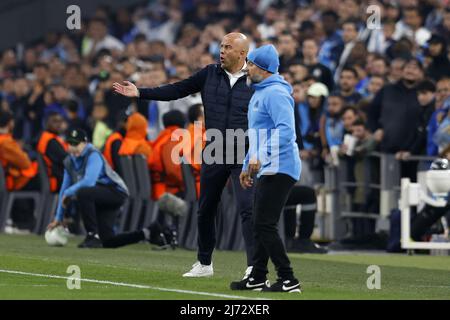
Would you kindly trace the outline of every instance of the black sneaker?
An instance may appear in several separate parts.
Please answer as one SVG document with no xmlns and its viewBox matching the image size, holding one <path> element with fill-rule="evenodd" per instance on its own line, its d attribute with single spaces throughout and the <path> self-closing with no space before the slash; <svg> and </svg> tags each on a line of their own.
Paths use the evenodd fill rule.
<svg viewBox="0 0 450 320">
<path fill-rule="evenodd" d="M 325 248 L 320 246 L 309 239 L 295 239 L 292 243 L 292 244 L 288 250 L 290 252 L 302 253 L 317 254 L 325 254 L 329 251 Z"/>
<path fill-rule="evenodd" d="M 148 229 L 150 233 L 150 238 L 146 240 L 151 244 L 157 246 L 153 249 L 158 250 L 164 250 L 168 248 L 170 246 L 166 239 L 165 235 L 162 228 L 159 223 L 155 222 L 146 229 Z"/>
<path fill-rule="evenodd" d="M 296 279 L 289 280 L 277 279 L 277 281 L 271 286 L 263 289 L 263 291 L 268 292 L 277 292 L 296 293 L 301 293 L 302 291 L 301 285 L 299 281 Z"/>
<path fill-rule="evenodd" d="M 231 290 L 244 290 L 261 291 L 265 289 L 266 288 L 268 289 L 270 285 L 269 281 L 267 279 L 257 280 L 250 276 L 250 277 L 247 278 L 240 281 L 237 281 L 231 282 L 230 287 Z"/>
<path fill-rule="evenodd" d="M 78 245 L 78 248 L 102 248 L 103 246 L 101 241 L 97 236 L 91 235 L 88 234 L 83 242 Z"/>
<path fill-rule="evenodd" d="M 168 243 L 173 250 L 175 250 L 178 246 L 178 235 L 176 230 L 173 230 L 169 228 L 168 228 L 163 232 L 167 243 Z"/>
</svg>

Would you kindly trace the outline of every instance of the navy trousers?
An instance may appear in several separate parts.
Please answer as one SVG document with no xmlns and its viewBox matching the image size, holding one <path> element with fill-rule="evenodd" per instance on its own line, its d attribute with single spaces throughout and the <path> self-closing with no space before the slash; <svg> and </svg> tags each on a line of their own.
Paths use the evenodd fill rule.
<svg viewBox="0 0 450 320">
<path fill-rule="evenodd" d="M 241 218 L 242 226 L 242 231 L 245 243 L 247 258 L 247 266 L 253 265 L 252 260 L 254 252 L 254 241 L 252 223 L 252 209 L 254 188 L 244 189 L 240 186 L 239 177 L 242 170 L 242 165 L 236 164 L 207 164 L 203 163 L 201 169 L 201 186 L 199 202 L 198 221 L 198 259 L 203 265 L 207 265 L 211 264 L 212 255 L 216 242 L 215 218 L 217 213 L 217 208 L 221 198 L 222 192 L 228 179 L 231 178 L 236 201 L 237 211 Z"/>
</svg>

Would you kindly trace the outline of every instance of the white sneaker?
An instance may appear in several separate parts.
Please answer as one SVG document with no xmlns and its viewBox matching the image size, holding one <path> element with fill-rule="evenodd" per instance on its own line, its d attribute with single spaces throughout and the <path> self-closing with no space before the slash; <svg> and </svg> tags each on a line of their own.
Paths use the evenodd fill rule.
<svg viewBox="0 0 450 320">
<path fill-rule="evenodd" d="M 252 271 L 253 267 L 254 266 L 248 266 L 245 272 L 244 276 L 242 280 L 244 280 L 248 278 L 249 278 L 250 275 Z"/>
<path fill-rule="evenodd" d="M 188 272 L 184 274 L 183 273 L 183 277 L 206 277 L 213 276 L 213 264 L 207 265 L 202 265 L 198 260 L 192 267 L 192 269 Z"/>
</svg>

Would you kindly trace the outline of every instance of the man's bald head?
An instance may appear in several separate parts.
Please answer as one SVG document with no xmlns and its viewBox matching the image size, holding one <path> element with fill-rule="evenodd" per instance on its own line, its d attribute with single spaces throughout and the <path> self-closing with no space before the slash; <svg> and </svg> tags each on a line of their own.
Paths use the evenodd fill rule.
<svg viewBox="0 0 450 320">
<path fill-rule="evenodd" d="M 240 48 L 248 53 L 249 49 L 249 41 L 247 36 L 241 33 L 235 32 L 231 32 L 233 33 L 229 33 L 223 37 L 225 38 L 223 39 L 227 38 L 238 46 L 240 46 Z"/>
<path fill-rule="evenodd" d="M 248 38 L 244 34 L 235 32 L 225 35 L 221 44 L 220 57 L 220 61 L 222 68 L 232 73 L 239 71 L 243 66 L 249 50 L 249 42 Z"/>
</svg>

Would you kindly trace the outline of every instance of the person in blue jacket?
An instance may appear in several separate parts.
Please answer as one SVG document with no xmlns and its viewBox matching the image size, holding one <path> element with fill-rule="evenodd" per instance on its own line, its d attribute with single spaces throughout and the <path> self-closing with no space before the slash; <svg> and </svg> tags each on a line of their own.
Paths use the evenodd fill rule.
<svg viewBox="0 0 450 320">
<path fill-rule="evenodd" d="M 253 51 L 248 55 L 248 77 L 255 91 L 250 101 L 248 114 L 249 130 L 249 151 L 246 156 L 240 177 L 240 181 L 243 188 L 248 188 L 253 185 L 255 173 L 256 178 L 253 213 L 253 229 L 255 240 L 255 249 L 253 259 L 254 264 L 250 277 L 240 281 L 232 282 L 230 286 L 232 290 L 253 290 L 279 292 L 301 292 L 300 283 L 295 277 L 283 243 L 277 231 L 277 225 L 291 189 L 300 178 L 301 166 L 298 147 L 296 141 L 294 107 L 294 101 L 291 95 L 292 87 L 278 74 L 279 60 L 277 51 L 273 45 L 265 45 Z M 274 264 L 278 275 L 277 282 L 270 287 L 267 278 L 269 257 Z"/>
<path fill-rule="evenodd" d="M 88 143 L 86 132 L 79 129 L 73 129 L 66 138 L 68 145 L 68 155 L 64 161 L 64 175 L 59 197 L 57 209 L 54 220 L 48 227 L 50 229 L 63 224 L 66 208 L 73 205 L 80 214 L 87 233 L 86 239 L 78 246 L 82 248 L 97 248 L 103 246 L 102 242 L 114 237 L 114 226 L 118 211 L 128 197 L 128 189 L 124 182 L 116 172 L 112 170 L 101 154 L 92 144 Z"/>
</svg>

